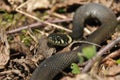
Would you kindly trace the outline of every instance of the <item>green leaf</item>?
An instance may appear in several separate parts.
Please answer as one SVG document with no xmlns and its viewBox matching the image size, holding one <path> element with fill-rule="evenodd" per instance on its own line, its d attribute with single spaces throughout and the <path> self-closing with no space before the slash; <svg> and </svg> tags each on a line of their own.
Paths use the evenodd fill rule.
<svg viewBox="0 0 120 80">
<path fill-rule="evenodd" d="M 80 72 L 79 67 L 76 63 L 72 63 L 71 67 L 73 75 L 74 74 L 79 74 Z"/>
<path fill-rule="evenodd" d="M 116 64 L 120 64 L 120 59 L 119 59 L 115 61 L 118 63 Z"/>
<path fill-rule="evenodd" d="M 66 9 L 62 8 L 61 7 L 58 11 L 59 13 L 63 13 L 66 12 Z"/>
<path fill-rule="evenodd" d="M 96 46 L 92 45 L 90 46 L 84 47 L 82 50 L 83 55 L 88 59 L 92 58 L 96 53 Z"/>
<path fill-rule="evenodd" d="M 81 65 L 84 61 L 83 54 L 79 52 L 77 54 L 78 56 L 79 62 Z"/>
</svg>

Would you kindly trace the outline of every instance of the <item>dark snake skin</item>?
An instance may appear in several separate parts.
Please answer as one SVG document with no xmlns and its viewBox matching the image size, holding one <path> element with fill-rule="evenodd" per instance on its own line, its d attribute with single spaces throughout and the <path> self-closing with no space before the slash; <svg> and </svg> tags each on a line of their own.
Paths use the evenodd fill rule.
<svg viewBox="0 0 120 80">
<path fill-rule="evenodd" d="M 74 15 L 73 22 L 73 30 L 72 37 L 77 38 L 82 36 L 83 32 L 84 24 L 86 19 L 91 18 L 96 18 L 101 22 L 101 26 L 88 37 L 86 41 L 89 41 L 94 43 L 99 44 L 108 38 L 114 31 L 117 25 L 117 22 L 115 14 L 109 9 L 102 5 L 94 3 L 88 3 L 90 4 L 86 4 L 83 6 L 79 7 L 76 11 Z M 82 46 L 77 49 L 69 52 L 66 52 L 59 54 L 54 55 L 47 59 L 42 62 L 38 67 L 39 68 L 36 68 L 32 75 L 31 79 L 29 80 L 51 80 L 61 71 L 70 65 L 71 63 L 79 61 L 78 60 L 77 55 L 76 53 L 80 51 L 82 47 Z M 87 46 L 86 44 L 85 46 Z"/>
</svg>

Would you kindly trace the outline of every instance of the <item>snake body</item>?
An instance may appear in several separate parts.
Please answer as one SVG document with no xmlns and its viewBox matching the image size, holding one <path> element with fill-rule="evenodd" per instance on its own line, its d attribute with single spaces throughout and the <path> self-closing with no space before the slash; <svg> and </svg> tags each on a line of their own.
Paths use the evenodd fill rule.
<svg viewBox="0 0 120 80">
<path fill-rule="evenodd" d="M 89 36 L 86 40 L 87 41 L 92 42 L 98 44 L 99 44 L 109 37 L 110 37 L 110 36 L 114 31 L 117 25 L 117 22 L 115 14 L 109 9 L 104 6 L 100 4 L 92 3 L 88 3 L 90 4 L 85 4 L 85 5 L 78 8 L 75 13 L 73 19 L 73 28 L 72 37 L 75 38 L 80 38 L 82 36 L 83 32 L 84 24 L 86 19 L 91 18 L 96 18 L 101 22 L 101 26 Z M 79 61 L 78 60 L 78 58 L 76 53 L 80 52 L 82 47 L 82 46 L 77 49 L 69 52 L 66 52 L 59 54 L 54 55 L 49 58 L 48 58 L 41 63 L 38 67 L 39 68 L 36 68 L 32 75 L 31 80 L 51 80 L 61 71 L 70 65 L 71 63 Z M 86 44 L 85 46 L 87 46 Z M 84 47 L 84 44 L 83 45 Z"/>
</svg>

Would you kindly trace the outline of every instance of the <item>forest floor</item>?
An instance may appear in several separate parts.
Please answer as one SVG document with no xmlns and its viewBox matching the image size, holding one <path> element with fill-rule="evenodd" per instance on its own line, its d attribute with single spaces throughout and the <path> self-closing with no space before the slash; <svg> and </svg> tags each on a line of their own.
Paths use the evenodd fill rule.
<svg viewBox="0 0 120 80">
<path fill-rule="evenodd" d="M 69 34 L 72 30 L 72 20 L 74 13 L 78 7 L 91 2 L 96 3 L 102 4 L 107 7 L 111 9 L 115 14 L 117 17 L 117 19 L 120 23 L 120 0 L 1 0 L 0 3 L 0 80 L 29 80 L 33 72 L 40 63 L 45 59 L 49 57 L 54 53 L 58 52 L 59 51 L 65 51 L 70 50 L 70 46 L 63 48 L 57 49 L 54 47 L 49 47 L 47 44 L 47 36 L 52 33 L 55 32 L 62 32 L 66 34 Z M 118 42 L 114 41 L 120 37 L 120 26 L 118 26 L 113 35 L 101 45 L 101 49 L 107 46 L 109 46 L 112 41 L 116 43 L 117 44 L 111 45 L 114 47 L 107 49 L 106 55 L 105 53 L 103 57 L 102 55 L 102 60 L 98 61 L 97 65 L 92 66 L 90 71 L 85 74 L 76 74 L 76 76 L 71 72 L 66 73 L 68 72 L 63 71 L 62 74 L 65 76 L 61 77 L 61 80 L 120 80 L 120 39 Z M 85 61 L 83 64 L 77 64 L 81 70 L 82 69 L 86 66 L 86 65 Z M 90 34 L 90 33 L 84 32 L 84 37 Z M 90 28 L 91 33 L 93 29 L 95 28 Z"/>
</svg>

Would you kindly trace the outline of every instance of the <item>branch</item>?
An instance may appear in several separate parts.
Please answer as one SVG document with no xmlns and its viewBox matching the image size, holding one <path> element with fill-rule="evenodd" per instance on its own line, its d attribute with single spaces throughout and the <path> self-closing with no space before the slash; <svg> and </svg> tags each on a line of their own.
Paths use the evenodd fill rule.
<svg viewBox="0 0 120 80">
<path fill-rule="evenodd" d="M 19 28 L 13 30 L 7 31 L 7 34 L 15 33 L 25 29 L 31 28 L 35 28 L 40 26 L 43 25 L 41 22 L 36 22 L 38 23 L 34 23 L 26 26 L 23 26 Z M 71 19 L 63 19 L 65 20 L 59 20 L 49 21 L 50 23 L 54 23 L 65 22 L 69 22 L 73 20 Z"/>
<path fill-rule="evenodd" d="M 120 42 L 120 37 L 119 37 L 110 43 L 105 47 L 99 51 L 96 55 L 97 56 L 95 56 L 91 59 L 89 60 L 87 65 L 86 65 L 82 71 L 82 73 L 84 73 L 90 70 L 90 69 L 95 62 L 99 59 L 100 59 L 100 58 L 102 55 L 113 47 L 114 47 L 114 45 Z"/>
</svg>

